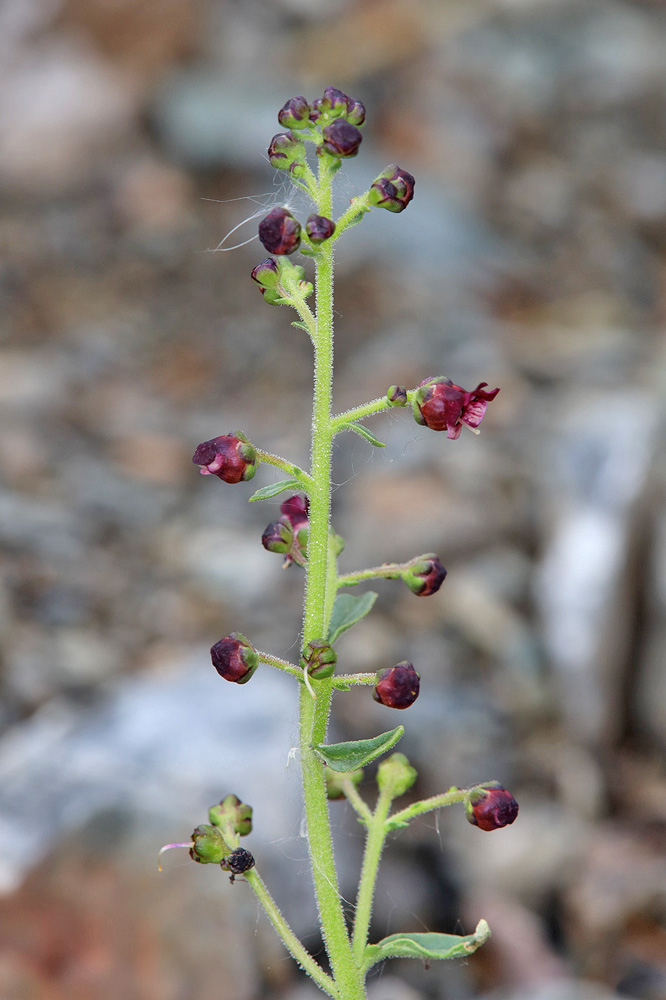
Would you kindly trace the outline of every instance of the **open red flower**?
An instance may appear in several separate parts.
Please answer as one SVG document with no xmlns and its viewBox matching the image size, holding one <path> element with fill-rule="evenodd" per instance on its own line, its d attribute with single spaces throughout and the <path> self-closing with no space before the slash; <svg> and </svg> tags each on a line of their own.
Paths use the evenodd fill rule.
<svg viewBox="0 0 666 1000">
<path fill-rule="evenodd" d="M 487 382 L 482 382 L 473 391 L 466 391 L 446 377 L 429 378 L 420 384 L 414 397 L 413 413 L 417 422 L 439 432 L 447 429 L 447 436 L 451 439 L 457 439 L 464 424 L 475 432 L 485 413 L 488 403 L 496 397 L 500 389 L 486 390 Z"/>
</svg>

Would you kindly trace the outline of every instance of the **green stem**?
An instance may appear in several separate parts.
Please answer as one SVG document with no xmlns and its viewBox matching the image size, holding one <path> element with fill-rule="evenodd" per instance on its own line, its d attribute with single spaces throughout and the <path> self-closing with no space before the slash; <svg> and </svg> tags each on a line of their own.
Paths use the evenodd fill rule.
<svg viewBox="0 0 666 1000">
<path fill-rule="evenodd" d="M 313 342 L 317 333 L 318 321 L 314 314 L 308 305 L 296 279 L 295 278 L 292 270 L 283 270 L 280 282 L 280 288 L 285 293 L 285 297 L 298 314 L 306 327 Z"/>
<path fill-rule="evenodd" d="M 389 563 L 380 566 L 358 571 L 338 576 L 337 581 L 338 587 L 351 586 L 355 585 L 365 580 L 378 578 L 391 579 L 395 579 L 400 577 L 405 567 L 403 564 Z"/>
<path fill-rule="evenodd" d="M 391 816 L 388 822 L 390 826 L 404 824 L 419 815 L 457 803 L 463 802 L 471 789 L 460 789 L 453 787 L 446 792 L 414 803 Z"/>
<path fill-rule="evenodd" d="M 295 676 L 302 681 L 302 672 L 301 668 L 283 659 L 261 651 L 256 651 L 260 661 L 276 668 Z"/>
<path fill-rule="evenodd" d="M 333 434 L 337 434 L 340 431 L 345 429 L 345 425 L 352 421 L 355 421 L 385 410 L 394 408 L 384 396 L 343 412 L 335 416 L 332 421 Z"/>
<path fill-rule="evenodd" d="M 311 484 L 311 479 L 307 472 L 294 464 L 274 454 L 253 446 L 261 462 L 277 467 L 291 477 L 297 479 L 302 489 L 309 492 Z"/>
<path fill-rule="evenodd" d="M 320 987 L 325 992 L 337 1000 L 343 1000 L 333 980 L 318 964 L 305 948 L 289 926 L 256 869 L 255 868 L 243 874 L 257 896 L 277 932 L 292 956 L 296 961 Z"/>
<path fill-rule="evenodd" d="M 364 685 L 374 685 L 376 682 L 376 673 L 356 673 L 354 674 L 345 674 L 335 675 L 332 679 L 332 684 L 334 689 L 347 690 L 349 686 Z"/>
<path fill-rule="evenodd" d="M 380 793 L 375 810 L 368 824 L 368 830 L 356 905 L 352 947 L 355 961 L 361 966 L 368 936 L 378 867 L 386 835 L 385 823 L 392 799 L 390 790 L 385 789 Z"/>
<path fill-rule="evenodd" d="M 365 192 L 364 194 L 352 199 L 351 203 L 347 210 L 336 221 L 336 229 L 332 236 L 326 243 L 333 243 L 343 234 L 345 230 L 358 223 L 371 208 L 368 201 L 369 192 Z"/>
<path fill-rule="evenodd" d="M 313 334 L 315 354 L 315 381 L 312 426 L 312 452 L 307 571 L 303 631 L 303 643 L 326 636 L 331 605 L 329 598 L 329 553 L 332 431 L 331 410 L 333 356 L 333 248 L 324 246 L 316 259 L 317 279 L 316 290 L 317 298 L 316 329 Z M 318 683 L 316 701 L 303 685 L 300 695 L 300 739 L 303 788 L 308 840 L 322 932 L 336 983 L 344 1000 L 364 1000 L 363 974 L 353 957 L 339 890 L 333 851 L 323 766 L 312 750 L 312 742 L 324 742 L 333 687 L 330 679 Z M 318 213 L 330 217 L 332 176 L 326 158 L 321 158 L 320 166 Z"/>
<path fill-rule="evenodd" d="M 341 785 L 346 798 L 355 810 L 361 819 L 365 824 L 369 824 L 372 819 L 372 813 L 367 804 L 360 795 L 353 781 L 348 777 L 342 776 Z"/>
</svg>

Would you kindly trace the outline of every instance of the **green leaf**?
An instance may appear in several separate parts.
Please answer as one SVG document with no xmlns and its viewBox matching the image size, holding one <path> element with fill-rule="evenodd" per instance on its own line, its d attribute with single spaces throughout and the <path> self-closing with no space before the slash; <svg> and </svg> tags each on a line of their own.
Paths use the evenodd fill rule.
<svg viewBox="0 0 666 1000">
<path fill-rule="evenodd" d="M 468 956 L 490 938 L 490 928 L 485 920 L 480 920 L 473 935 L 462 936 L 433 933 L 400 933 L 389 936 L 377 944 L 366 946 L 364 954 L 364 971 L 366 971 L 378 962 L 388 958 L 406 957 L 427 960 L 441 960 Z"/>
<path fill-rule="evenodd" d="M 382 442 L 363 425 L 354 422 L 350 422 L 343 425 L 341 429 L 348 429 L 353 431 L 369 443 L 376 447 L 386 447 L 385 443 Z"/>
<path fill-rule="evenodd" d="M 375 591 L 368 591 L 359 596 L 343 593 L 336 596 L 330 622 L 327 640 L 332 645 L 342 633 L 349 629 L 369 613 L 375 602 L 378 595 Z"/>
<path fill-rule="evenodd" d="M 299 482 L 295 479 L 286 479 L 274 483 L 258 490 L 249 498 L 249 502 L 263 500 L 271 498 L 288 489 L 301 489 Z"/>
<path fill-rule="evenodd" d="M 351 771 L 364 766 L 393 747 L 404 733 L 404 727 L 400 725 L 393 730 L 379 735 L 370 739 L 346 742 L 330 745 L 323 745 L 313 744 L 313 749 L 328 765 L 331 769 L 337 772 Z"/>
<path fill-rule="evenodd" d="M 299 321 L 292 321 L 291 325 L 296 328 L 303 329 L 306 333 L 310 333 L 309 329 L 305 322 Z"/>
</svg>

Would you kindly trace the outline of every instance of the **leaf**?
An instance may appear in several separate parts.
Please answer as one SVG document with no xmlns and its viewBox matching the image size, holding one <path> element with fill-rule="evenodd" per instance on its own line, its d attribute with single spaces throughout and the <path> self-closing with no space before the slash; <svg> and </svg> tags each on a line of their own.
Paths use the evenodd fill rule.
<svg viewBox="0 0 666 1000">
<path fill-rule="evenodd" d="M 349 629 L 369 613 L 373 606 L 378 595 L 375 591 L 368 591 L 358 596 L 347 594 L 338 594 L 335 599 L 328 632 L 328 642 L 332 645 L 342 633 Z"/>
<path fill-rule="evenodd" d="M 474 934 L 466 936 L 451 935 L 436 933 L 396 933 L 382 940 L 377 944 L 365 946 L 363 971 L 366 971 L 378 962 L 388 958 L 406 957 L 427 960 L 441 960 L 468 956 L 490 938 L 490 929 L 486 921 L 482 919 L 478 924 Z"/>
<path fill-rule="evenodd" d="M 348 429 L 353 431 L 369 443 L 376 447 L 386 447 L 385 443 L 381 442 L 370 430 L 363 425 L 354 422 L 350 422 L 343 425 L 341 429 Z"/>
<path fill-rule="evenodd" d="M 365 740 L 352 741 L 329 745 L 323 745 L 313 744 L 313 749 L 326 763 L 333 770 L 337 772 L 351 771 L 364 766 L 393 747 L 404 733 L 404 727 L 400 725 L 393 730 Z"/>
<path fill-rule="evenodd" d="M 309 328 L 304 322 L 300 321 L 293 321 L 291 324 L 292 326 L 303 330 L 309 334 L 310 332 Z"/>
<path fill-rule="evenodd" d="M 258 490 L 249 498 L 249 502 L 263 500 L 271 498 L 288 489 L 301 489 L 299 482 L 295 479 L 286 479 L 274 483 Z"/>
</svg>

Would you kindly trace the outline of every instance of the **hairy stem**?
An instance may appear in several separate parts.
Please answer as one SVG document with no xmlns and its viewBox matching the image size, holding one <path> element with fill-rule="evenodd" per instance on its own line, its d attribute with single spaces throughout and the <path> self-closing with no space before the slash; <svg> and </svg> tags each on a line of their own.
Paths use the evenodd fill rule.
<svg viewBox="0 0 666 1000">
<path fill-rule="evenodd" d="M 353 572 L 339 576 L 337 579 L 337 587 L 352 586 L 366 580 L 379 578 L 388 579 L 395 579 L 400 577 L 402 572 L 406 568 L 404 564 L 388 563 L 381 566 Z"/>
<path fill-rule="evenodd" d="M 353 952 L 356 962 L 361 966 L 368 935 L 378 867 L 386 835 L 385 823 L 391 803 L 391 791 L 383 790 L 379 796 L 375 810 L 368 824 L 368 831 L 357 898 L 353 937 Z"/>
<path fill-rule="evenodd" d="M 337 1000 L 343 1000 L 333 980 L 318 964 L 305 948 L 296 936 L 280 911 L 263 881 L 255 868 L 245 873 L 244 877 L 250 885 L 257 896 L 273 925 L 289 952 L 296 961 L 319 986 L 325 992 Z"/>
<path fill-rule="evenodd" d="M 343 412 L 334 417 L 332 421 L 333 433 L 335 434 L 344 429 L 346 424 L 353 421 L 359 420 L 371 415 L 393 408 L 386 397 L 384 396 Z"/>
<path fill-rule="evenodd" d="M 333 356 L 333 247 L 327 246 L 317 255 L 316 312 L 316 329 L 313 334 L 315 354 L 315 380 L 312 428 L 312 451 L 309 526 L 303 635 L 303 643 L 326 636 L 332 604 L 328 598 L 335 579 L 328 566 L 332 553 L 329 543 L 330 516 L 332 427 L 331 408 Z M 317 682 L 316 701 L 303 685 L 300 695 L 300 730 L 302 775 L 308 840 L 322 931 L 336 983 L 344 1000 L 363 1000 L 365 994 L 362 972 L 353 957 L 339 890 L 333 851 L 323 767 L 311 748 L 313 742 L 325 742 L 327 722 L 333 688 L 330 680 Z M 320 161 L 319 200 L 317 207 L 319 214 L 330 215 L 332 174 L 325 158 Z"/>
<path fill-rule="evenodd" d="M 453 787 L 446 792 L 414 803 L 391 816 L 389 820 L 389 825 L 401 825 L 418 816 L 431 811 L 464 801 L 471 789 L 460 789 Z"/>
</svg>

